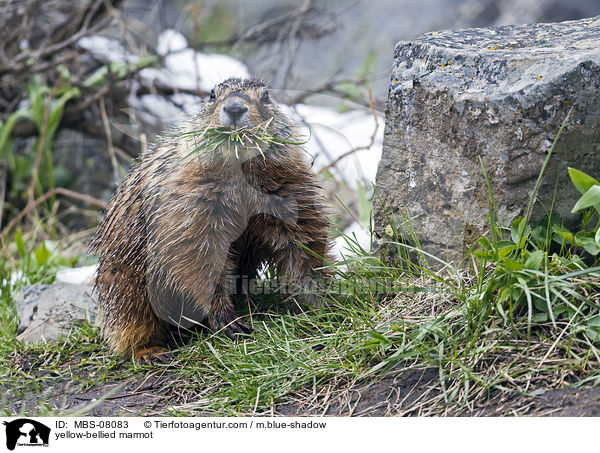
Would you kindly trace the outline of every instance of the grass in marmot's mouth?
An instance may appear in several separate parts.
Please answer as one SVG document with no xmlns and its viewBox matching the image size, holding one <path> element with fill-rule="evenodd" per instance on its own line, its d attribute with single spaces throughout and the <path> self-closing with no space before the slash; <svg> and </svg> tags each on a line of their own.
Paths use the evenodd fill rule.
<svg viewBox="0 0 600 453">
<path fill-rule="evenodd" d="M 195 148 L 181 160 L 185 161 L 197 154 L 207 154 L 211 156 L 224 145 L 228 145 L 234 152 L 237 159 L 240 159 L 240 149 L 253 149 L 265 157 L 263 150 L 264 146 L 270 144 L 280 146 L 288 144 L 293 145 L 300 145 L 304 144 L 309 140 L 303 141 L 294 140 L 294 136 L 287 140 L 276 137 L 269 132 L 268 129 L 274 119 L 272 118 L 255 126 L 245 126 L 234 129 L 229 128 L 218 125 L 210 125 L 202 129 L 182 132 L 177 135 L 194 141 Z"/>
</svg>

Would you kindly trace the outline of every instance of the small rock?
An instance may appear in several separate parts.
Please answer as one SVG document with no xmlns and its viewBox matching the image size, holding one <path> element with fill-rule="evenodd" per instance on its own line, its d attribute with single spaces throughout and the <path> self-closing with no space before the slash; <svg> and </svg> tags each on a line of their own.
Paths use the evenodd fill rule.
<svg viewBox="0 0 600 453">
<path fill-rule="evenodd" d="M 541 389 L 537 389 L 531 392 L 530 393 L 531 396 L 540 396 L 544 395 L 547 391 L 546 389 L 540 388 Z"/>
<path fill-rule="evenodd" d="M 91 299 L 92 287 L 87 285 L 75 284 L 70 284 L 63 282 L 57 282 L 51 285 L 43 284 L 33 285 L 23 289 L 15 295 L 19 319 L 19 323 L 17 339 L 26 343 L 48 342 L 55 341 L 62 335 L 68 335 L 71 330 L 83 321 L 95 322 L 97 311 L 96 303 Z"/>
</svg>

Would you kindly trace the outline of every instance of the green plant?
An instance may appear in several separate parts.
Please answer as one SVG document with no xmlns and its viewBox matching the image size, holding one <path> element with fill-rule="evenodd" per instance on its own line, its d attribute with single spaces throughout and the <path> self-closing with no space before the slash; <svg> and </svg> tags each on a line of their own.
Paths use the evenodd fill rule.
<svg viewBox="0 0 600 453">
<path fill-rule="evenodd" d="M 99 67 L 96 71 L 84 80 L 82 85 L 89 88 L 103 85 L 112 81 L 124 79 L 129 76 L 134 72 L 152 65 L 158 62 L 158 57 L 155 55 L 150 55 L 143 57 L 135 63 L 127 63 L 112 61 Z"/>
<path fill-rule="evenodd" d="M 573 247 L 581 247 L 593 256 L 599 253 L 598 245 L 585 230 L 587 221 L 585 219 L 581 231 L 572 234 L 552 212 L 539 225 L 532 229 L 528 222 L 531 215 L 538 188 L 544 171 L 568 120 L 568 114 L 557 135 L 540 172 L 524 217 L 514 220 L 508 231 L 498 221 L 492 188 L 482 164 L 482 170 L 487 183 L 490 227 L 490 237 L 482 237 L 478 243 L 482 249 L 472 252 L 479 264 L 479 286 L 484 292 L 475 305 L 477 311 L 489 314 L 491 310 L 496 310 L 505 321 L 512 323 L 516 314 L 527 313 L 527 333 L 529 339 L 533 320 L 543 322 L 549 319 L 555 327 L 558 319 L 567 319 L 575 323 L 580 315 L 595 318 L 599 312 L 598 307 L 587 299 L 576 294 L 572 278 L 583 275 L 594 276 L 598 269 L 587 266 Z M 584 194 L 572 211 L 599 204 L 600 199 L 593 197 L 595 180 L 571 168 L 569 172 L 575 185 Z M 551 253 L 551 242 L 561 245 L 557 253 Z"/>
<path fill-rule="evenodd" d="M 55 89 L 51 89 L 43 83 L 39 76 L 33 76 L 27 86 L 28 100 L 28 106 L 11 114 L 4 124 L 0 123 L 0 158 L 7 162 L 12 185 L 11 196 L 13 205 L 24 202 L 23 197 L 27 195 L 27 189 L 32 183 L 37 195 L 41 195 L 44 190 L 54 188 L 54 172 L 52 156 L 52 143 L 61 120 L 64 108 L 67 102 L 74 97 L 79 95 L 79 89 L 68 85 Z M 27 118 L 36 125 L 38 136 L 36 142 L 29 152 L 23 153 L 16 153 L 10 135 L 16 123 L 20 118 Z"/>
<path fill-rule="evenodd" d="M 550 357 L 566 366 L 569 360 L 579 369 L 595 373 L 600 339 L 600 270 L 595 259 L 588 258 L 598 256 L 598 222 L 590 223 L 600 206 L 600 186 L 596 180 L 573 169 L 569 170 L 573 182 L 583 195 L 572 211 L 586 209 L 580 231 L 570 232 L 552 212 L 538 225 L 532 227 L 529 221 L 543 172 L 566 124 L 568 116 L 559 131 L 538 178 L 525 216 L 514 220 L 510 226 L 503 225 L 499 219 L 491 185 L 482 164 L 482 171 L 488 187 L 489 230 L 466 255 L 465 261 L 472 264 L 470 273 L 435 258 L 436 263 L 443 265 L 443 270 L 436 272 L 427 267 L 415 264 L 404 267 L 416 282 L 424 278 L 435 283 L 432 288 L 409 286 L 398 293 L 395 299 L 411 305 L 410 295 L 429 294 L 430 299 L 437 301 L 429 310 L 401 308 L 393 319 L 372 332 L 365 346 L 383 351 L 386 357 L 370 369 L 368 373 L 380 372 L 411 360 L 438 368 L 444 404 L 467 403 L 474 395 L 494 389 L 505 392 L 524 376 L 544 374 L 555 367 L 547 363 Z M 401 248 L 420 250 L 406 242 L 413 236 L 409 218 L 404 216 L 400 223 L 390 220 L 385 232 Z"/>
<path fill-rule="evenodd" d="M 582 229 L 584 233 L 579 239 L 584 245 L 582 245 L 590 254 L 597 255 L 600 251 L 600 217 L 597 221 L 595 226 L 588 233 L 585 230 L 592 218 L 594 212 L 600 214 L 600 184 L 597 180 L 586 174 L 573 168 L 568 168 L 569 174 L 575 187 L 579 190 L 582 195 L 576 203 L 571 212 L 574 213 L 585 209 L 586 211 L 583 216 L 583 224 Z M 593 245 L 590 240 L 593 238 Z"/>
<path fill-rule="evenodd" d="M 47 240 L 43 241 L 37 245 L 34 237 L 26 243 L 20 230 L 15 233 L 14 240 L 20 259 L 16 264 L 16 268 L 19 272 L 20 277 L 17 281 L 21 284 L 31 284 L 40 282 L 51 283 L 58 269 L 66 267 L 71 267 L 78 258 L 76 257 L 68 259 L 61 254 L 57 246 L 53 241 Z"/>
</svg>

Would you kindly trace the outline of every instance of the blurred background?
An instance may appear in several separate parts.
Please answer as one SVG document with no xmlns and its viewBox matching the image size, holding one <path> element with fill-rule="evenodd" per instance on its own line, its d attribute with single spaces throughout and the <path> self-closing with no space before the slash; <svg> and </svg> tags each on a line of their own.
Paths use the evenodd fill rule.
<svg viewBox="0 0 600 453">
<path fill-rule="evenodd" d="M 579 19 L 600 14 L 600 2 L 596 0 L 336 0 L 291 1 L 273 0 L 251 1 L 228 0 L 193 2 L 185 1 L 157 2 L 136 0 L 123 2 L 123 10 L 127 15 L 148 25 L 146 38 L 148 46 L 154 44 L 158 37 L 157 32 L 166 28 L 179 30 L 189 39 L 190 43 L 204 49 L 225 51 L 246 64 L 251 73 L 269 81 L 273 87 L 305 91 L 320 87 L 332 80 L 362 76 L 370 81 L 378 101 L 385 99 L 394 46 L 399 41 L 411 40 L 426 32 L 452 28 L 489 27 L 523 23 L 550 22 Z"/>
<path fill-rule="evenodd" d="M 222 0 L 188 1 L 144 0 L 84 0 L 76 3 L 69 0 L 0 0 L 0 221 L 0 235 L 4 256 L 11 256 L 19 246 L 15 236 L 48 250 L 60 248 L 66 264 L 89 264 L 94 258 L 85 258 L 85 245 L 102 215 L 102 210 L 134 159 L 152 142 L 155 136 L 195 111 L 214 84 L 230 76 L 255 76 L 267 81 L 276 97 L 310 137 L 306 154 L 324 180 L 331 204 L 335 206 L 335 234 L 346 232 L 368 248 L 373 185 L 382 144 L 385 103 L 394 49 L 397 42 L 413 40 L 423 33 L 450 28 L 490 27 L 521 23 L 564 21 L 600 15 L 599 0 L 340 0 L 258 1 Z M 343 254 L 343 241 L 337 240 L 336 251 Z"/>
</svg>

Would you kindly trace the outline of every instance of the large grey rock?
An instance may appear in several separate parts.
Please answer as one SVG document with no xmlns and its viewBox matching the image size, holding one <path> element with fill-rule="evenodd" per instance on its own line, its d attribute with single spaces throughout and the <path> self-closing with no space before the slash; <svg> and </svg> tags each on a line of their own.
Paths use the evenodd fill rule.
<svg viewBox="0 0 600 453">
<path fill-rule="evenodd" d="M 524 212 L 546 155 L 569 109 L 573 107 L 570 121 L 551 159 L 540 188 L 532 222 L 540 220 L 550 208 L 555 195 L 554 212 L 571 224 L 577 222 L 570 212 L 579 195 L 570 182 L 566 167 L 572 166 L 600 178 L 600 16 L 594 18 L 560 23 L 449 31 L 427 34 L 414 42 L 400 42 L 396 48 L 391 82 L 387 104 L 383 151 L 377 174 L 378 196 L 375 201 L 376 231 L 382 240 L 389 239 L 390 219 L 399 218 L 402 210 L 408 215 L 422 247 L 444 259 L 458 261 L 466 247 L 487 229 L 488 204 L 486 187 L 478 157 L 480 157 L 489 176 L 500 219 L 506 224 Z"/>
<path fill-rule="evenodd" d="M 79 284 L 72 284 L 61 282 L 57 282 L 51 285 L 39 284 L 27 287 L 14 296 L 19 318 L 18 339 L 28 343 L 34 343 L 44 341 L 56 341 L 62 335 L 68 335 L 72 329 L 80 325 L 82 321 L 94 322 L 96 318 L 97 308 L 95 303 L 90 297 L 92 286 Z"/>
</svg>

